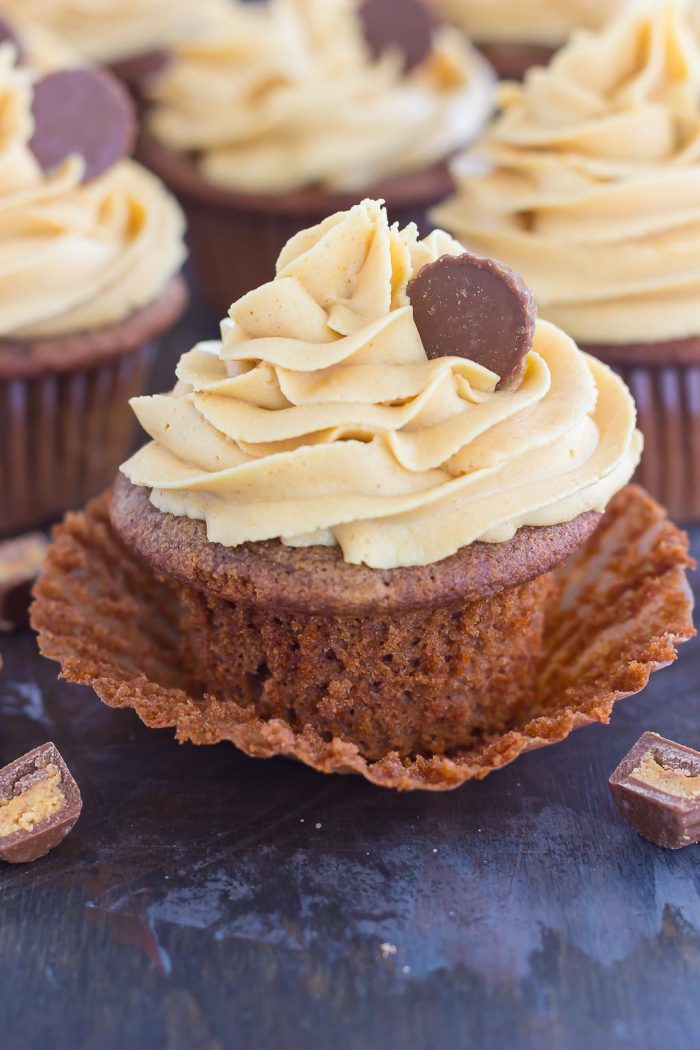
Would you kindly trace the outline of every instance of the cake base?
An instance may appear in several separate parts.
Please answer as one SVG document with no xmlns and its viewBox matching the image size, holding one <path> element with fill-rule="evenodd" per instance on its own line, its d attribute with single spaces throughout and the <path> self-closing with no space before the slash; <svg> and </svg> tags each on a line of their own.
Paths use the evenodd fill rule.
<svg viewBox="0 0 700 1050">
<path fill-rule="evenodd" d="M 358 616 L 401 612 L 475 602 L 508 588 L 517 587 L 556 568 L 593 534 L 602 516 L 592 511 L 562 525 L 520 529 L 510 541 L 494 544 L 475 542 L 436 564 L 384 570 L 345 563 L 339 548 L 321 546 L 296 548 L 274 541 L 247 543 L 232 548 L 208 541 L 204 522 L 162 513 L 149 501 L 150 490 L 133 485 L 120 473 L 114 484 L 110 511 L 112 523 L 120 537 L 158 573 L 208 595 L 274 612 L 285 611 L 324 616 Z"/>
<path fill-rule="evenodd" d="M 563 740 L 574 729 L 595 721 L 608 722 L 615 702 L 643 689 L 652 672 L 676 659 L 676 645 L 693 636 L 692 596 L 684 574 L 690 565 L 687 538 L 668 521 L 662 509 L 640 489 L 631 485 L 614 499 L 594 535 L 555 574 L 556 590 L 545 611 L 543 654 L 528 702 L 505 731 L 485 729 L 477 742 L 445 756 L 427 751 L 402 758 L 393 750 L 376 760 L 366 758 L 355 743 L 337 736 L 328 741 L 311 726 L 298 726 L 283 718 L 262 718 L 242 704 L 204 692 L 181 658 L 179 626 L 182 608 L 175 592 L 120 540 L 109 519 L 109 493 L 59 526 L 42 575 L 36 587 L 32 619 L 44 655 L 60 662 L 65 679 L 91 686 L 109 706 L 132 708 L 152 728 L 175 727 L 178 739 L 206 745 L 227 739 L 252 756 L 287 755 L 323 772 L 355 773 L 378 785 L 403 790 L 447 790 L 501 768 L 526 751 Z"/>
</svg>

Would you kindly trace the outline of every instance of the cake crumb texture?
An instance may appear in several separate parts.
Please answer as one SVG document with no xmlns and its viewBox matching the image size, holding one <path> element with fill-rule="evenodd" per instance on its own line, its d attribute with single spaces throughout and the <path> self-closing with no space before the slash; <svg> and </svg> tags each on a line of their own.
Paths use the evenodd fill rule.
<svg viewBox="0 0 700 1050">
<path fill-rule="evenodd" d="M 530 700 L 542 649 L 545 610 L 555 587 L 549 575 L 470 604 L 401 613 L 359 617 L 316 616 L 270 611 L 210 597 L 183 585 L 176 589 L 182 608 L 180 627 L 182 664 L 190 669 L 205 693 L 241 706 L 266 721 L 280 719 L 297 731 L 309 725 L 327 742 L 336 737 L 354 742 L 365 758 L 377 760 L 391 751 L 405 757 L 420 751 L 441 754 L 472 744 L 482 731 L 502 732 L 512 723 L 520 705 Z"/>
</svg>

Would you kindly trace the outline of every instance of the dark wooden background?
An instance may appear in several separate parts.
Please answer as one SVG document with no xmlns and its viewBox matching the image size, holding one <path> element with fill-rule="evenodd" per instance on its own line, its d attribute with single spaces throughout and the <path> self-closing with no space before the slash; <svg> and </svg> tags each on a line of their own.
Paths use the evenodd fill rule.
<svg viewBox="0 0 700 1050">
<path fill-rule="evenodd" d="M 58 682 L 56 666 L 39 658 L 29 632 L 0 640 L 5 669 L 0 675 L 0 765 L 48 739 L 56 741 L 80 783 L 86 807 L 74 832 L 57 852 L 29 867 L 0 866 L 0 1050 L 153 1050 L 342 1050 L 474 1048 L 485 1050 L 656 1050 L 670 1046 L 700 1047 L 700 846 L 673 855 L 644 842 L 620 819 L 609 797 L 606 777 L 645 728 L 700 748 L 700 644 L 685 646 L 679 664 L 657 675 L 644 695 L 619 705 L 611 726 L 581 730 L 560 746 L 527 756 L 500 774 L 445 796 L 390 794 L 351 778 L 325 778 L 289 761 L 252 761 L 226 745 L 204 750 L 175 744 L 169 732 L 146 731 L 133 713 L 109 711 L 88 690 Z M 167 389 L 177 354 L 215 327 L 196 306 L 161 353 L 155 384 Z M 693 538 L 700 555 L 700 529 Z"/>
</svg>

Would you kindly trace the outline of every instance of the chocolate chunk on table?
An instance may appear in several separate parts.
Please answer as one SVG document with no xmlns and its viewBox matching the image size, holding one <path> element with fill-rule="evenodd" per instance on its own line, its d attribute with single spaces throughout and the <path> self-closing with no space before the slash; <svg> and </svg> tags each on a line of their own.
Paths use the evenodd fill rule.
<svg viewBox="0 0 700 1050">
<path fill-rule="evenodd" d="M 78 786 L 54 744 L 47 743 L 0 769 L 0 861 L 11 863 L 31 862 L 42 857 L 61 843 L 75 825 L 82 808 L 82 800 Z"/>
<path fill-rule="evenodd" d="M 471 360 L 489 369 L 500 377 L 497 389 L 507 387 L 522 374 L 525 358 L 533 346 L 537 310 L 532 294 L 518 275 L 499 262 L 466 252 L 458 256 L 445 255 L 421 268 L 408 284 L 407 293 L 411 303 L 415 322 L 428 358 L 455 356 Z"/>
<path fill-rule="evenodd" d="M 32 586 L 40 572 L 48 546 L 47 538 L 40 532 L 32 532 L 18 538 L 0 543 L 0 632 L 8 632 L 27 625 Z"/>
<path fill-rule="evenodd" d="M 670 849 L 677 849 L 700 842 L 700 752 L 673 742 L 651 732 L 646 732 L 620 764 L 610 778 L 609 785 L 620 811 L 639 834 L 658 845 Z"/>
</svg>

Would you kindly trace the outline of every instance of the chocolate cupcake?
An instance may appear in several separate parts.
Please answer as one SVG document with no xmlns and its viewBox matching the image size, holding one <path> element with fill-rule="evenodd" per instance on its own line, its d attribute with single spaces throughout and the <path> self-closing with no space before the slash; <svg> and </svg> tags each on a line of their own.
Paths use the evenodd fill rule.
<svg viewBox="0 0 700 1050">
<path fill-rule="evenodd" d="M 83 0 L 0 0 L 0 12 L 14 22 L 32 24 L 36 31 L 47 30 L 57 39 L 63 40 L 79 56 L 81 64 L 107 67 L 138 94 L 148 78 L 161 69 L 168 56 L 169 48 L 177 39 L 189 37 L 225 9 L 228 0 L 197 0 L 195 4 L 182 0 Z"/>
<path fill-rule="evenodd" d="M 558 49 L 566 43 L 573 32 L 580 28 L 598 29 L 622 10 L 627 0 L 535 0 L 526 4 L 520 0 L 432 0 L 436 8 L 448 19 L 465 31 L 491 63 L 501 78 L 521 80 L 530 67 L 547 64 Z"/>
<path fill-rule="evenodd" d="M 290 237 L 336 211 L 348 208 L 367 193 L 386 200 L 397 221 L 423 223 L 427 207 L 443 198 L 453 187 L 444 161 L 476 136 L 492 109 L 493 77 L 489 67 L 454 30 L 437 24 L 421 0 L 274 0 L 262 5 L 231 4 L 228 16 L 194 41 L 177 45 L 164 72 L 149 85 L 151 105 L 139 156 L 177 193 L 188 215 L 191 248 L 205 294 L 219 317 L 239 295 L 273 278 L 277 256 Z"/>
<path fill-rule="evenodd" d="M 632 400 L 622 381 L 546 321 L 536 324 L 530 293 L 509 270 L 472 255 L 440 231 L 419 242 L 416 229 L 392 227 L 379 203 L 366 201 L 295 237 L 281 254 L 277 278 L 234 303 L 219 342 L 198 345 L 180 360 L 174 392 L 131 402 L 151 441 L 125 464 L 111 494 L 62 528 L 37 591 L 34 620 L 43 650 L 74 680 L 90 680 L 108 703 L 133 705 L 149 724 L 177 725 L 179 735 L 203 743 L 229 738 L 254 755 L 293 754 L 319 769 L 360 773 L 387 786 L 445 788 L 485 771 L 610 709 L 611 697 L 642 687 L 654 665 L 673 658 L 674 643 L 691 633 L 686 541 L 642 493 L 627 489 L 606 512 L 635 469 L 641 447 Z M 98 658 L 105 623 L 93 618 L 95 602 L 129 628 L 108 631 L 118 641 Z M 581 696 L 565 678 L 574 666 L 585 687 Z M 542 722 L 551 694 L 565 707 Z M 609 625 L 626 608 L 624 624 Z"/>
<path fill-rule="evenodd" d="M 639 480 L 681 520 L 700 520 L 700 224 L 700 162 L 696 145 L 700 131 L 700 52 L 685 9 L 673 2 L 628 12 L 600 34 L 580 33 L 545 70 L 531 71 L 523 86 L 505 86 L 502 97 L 503 112 L 472 153 L 455 163 L 458 193 L 435 211 L 433 217 L 473 249 L 503 260 L 523 274 L 534 291 L 541 315 L 568 330 L 581 346 L 622 372 L 635 397 L 646 442 Z"/>
<path fill-rule="evenodd" d="M 181 314 L 186 291 L 178 272 L 183 259 L 183 219 L 176 204 L 153 175 L 126 158 L 133 141 L 134 121 L 130 100 L 119 83 L 105 73 L 83 69 L 63 70 L 42 77 L 16 62 L 16 48 L 0 44 L 0 91 L 3 97 L 0 164 L 0 536 L 43 524 L 100 491 L 131 445 L 135 430 L 125 408 L 125 399 L 142 391 L 153 342 Z"/>
</svg>

